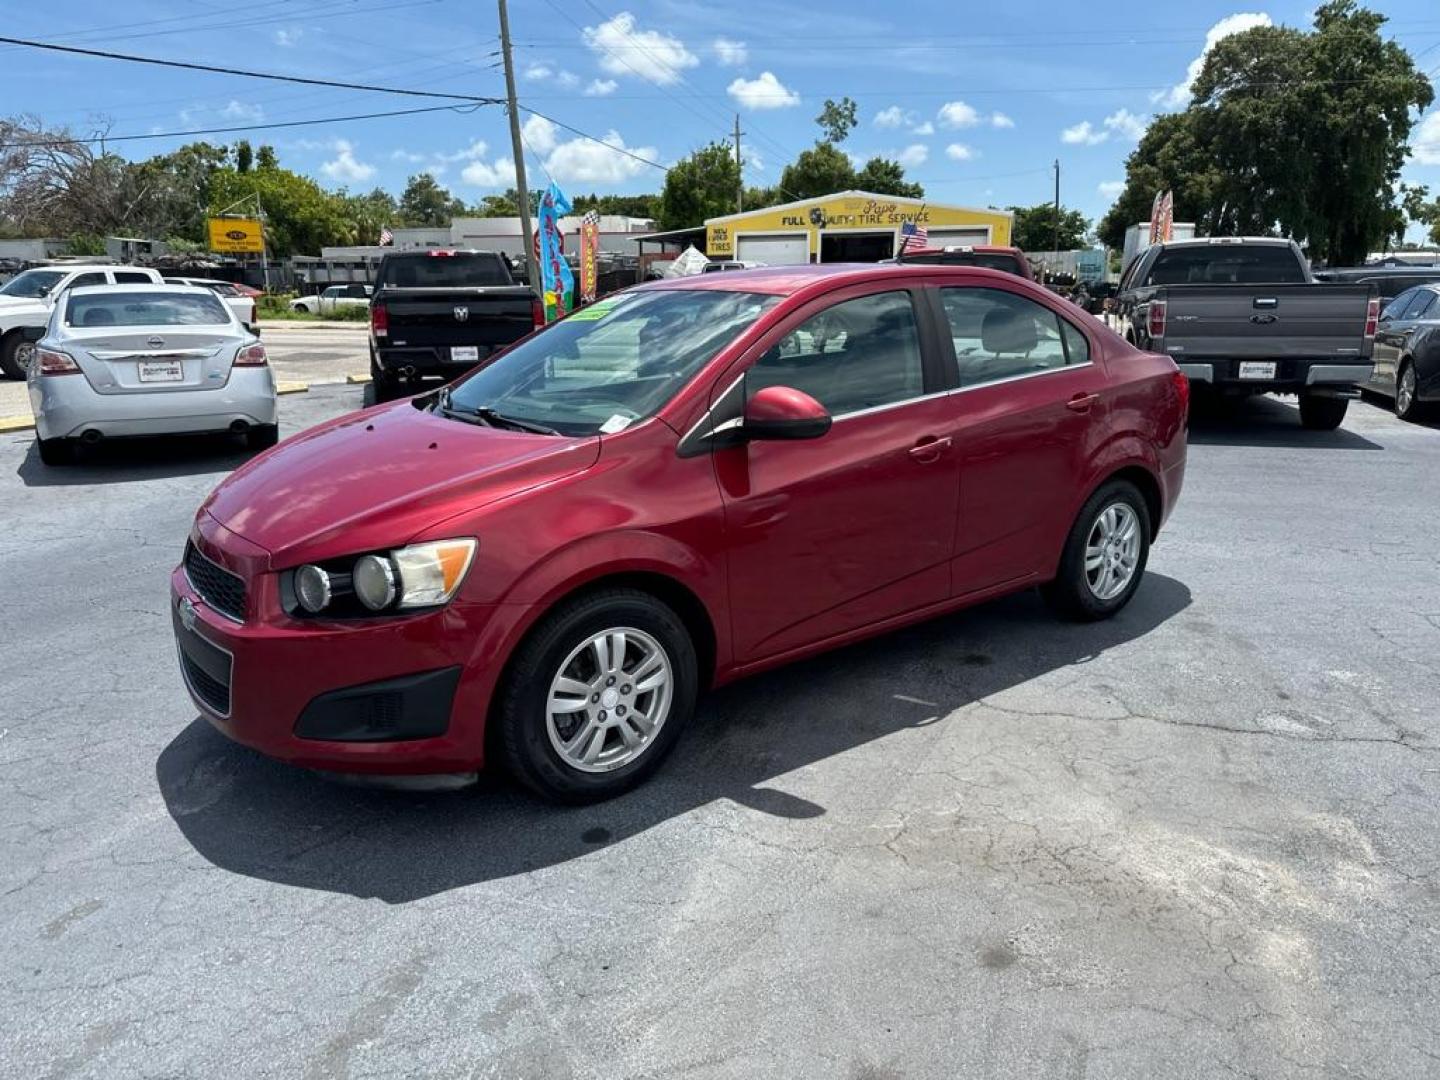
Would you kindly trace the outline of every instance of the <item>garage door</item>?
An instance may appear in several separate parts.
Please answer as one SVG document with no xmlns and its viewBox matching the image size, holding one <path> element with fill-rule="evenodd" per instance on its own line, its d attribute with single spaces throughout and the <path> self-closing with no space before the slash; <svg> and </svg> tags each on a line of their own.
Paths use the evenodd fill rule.
<svg viewBox="0 0 1440 1080">
<path fill-rule="evenodd" d="M 928 242 L 931 247 L 975 245 L 986 245 L 990 243 L 989 230 L 985 228 L 972 228 L 968 229 L 928 229 Z"/>
<path fill-rule="evenodd" d="M 743 261 L 755 261 L 770 265 L 804 264 L 809 262 L 808 237 L 804 235 L 742 235 L 737 238 L 736 258 Z"/>
</svg>

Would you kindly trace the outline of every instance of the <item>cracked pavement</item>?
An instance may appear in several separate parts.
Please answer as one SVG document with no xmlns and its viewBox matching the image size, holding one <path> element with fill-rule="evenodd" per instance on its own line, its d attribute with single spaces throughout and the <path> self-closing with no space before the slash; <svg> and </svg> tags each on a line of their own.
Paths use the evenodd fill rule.
<svg viewBox="0 0 1440 1080">
<path fill-rule="evenodd" d="M 416 795 L 344 786 L 235 748 L 195 717 L 176 672 L 165 590 L 196 505 L 242 454 L 222 441 L 115 448 L 75 470 L 44 470 L 25 436 L 0 436 L 0 553 L 7 662 L 0 671 L 0 1073 L 16 1076 L 511 1077 L 1429 1077 L 1440 1073 L 1440 539 L 1440 432 L 1357 403 L 1338 433 L 1303 433 L 1291 405 L 1265 399 L 1195 424 L 1186 490 L 1133 604 L 1109 624 L 1059 624 L 1026 593 L 773 673 L 715 693 L 655 782 L 608 805 L 560 809 L 536 803 L 496 777 L 465 793 Z M 281 400 L 285 434 L 360 403 L 360 389 L 332 387 Z"/>
</svg>

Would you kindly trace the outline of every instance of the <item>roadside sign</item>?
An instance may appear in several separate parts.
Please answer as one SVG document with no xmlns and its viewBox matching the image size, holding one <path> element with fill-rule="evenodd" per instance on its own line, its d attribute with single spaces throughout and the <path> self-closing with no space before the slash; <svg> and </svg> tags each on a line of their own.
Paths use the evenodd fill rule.
<svg viewBox="0 0 1440 1080">
<path fill-rule="evenodd" d="M 226 218 L 208 218 L 209 250 L 219 253 L 264 253 L 263 223 L 253 218 Z"/>
</svg>

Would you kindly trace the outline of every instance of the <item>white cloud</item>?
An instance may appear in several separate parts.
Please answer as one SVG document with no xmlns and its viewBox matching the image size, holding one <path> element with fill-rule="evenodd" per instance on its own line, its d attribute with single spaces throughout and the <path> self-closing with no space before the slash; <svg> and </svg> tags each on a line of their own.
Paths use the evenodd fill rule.
<svg viewBox="0 0 1440 1080">
<path fill-rule="evenodd" d="M 978 113 L 973 107 L 962 101 L 954 101 L 942 105 L 937 114 L 942 126 L 948 128 L 963 128 L 977 125 L 981 121 Z"/>
<path fill-rule="evenodd" d="M 922 143 L 916 143 L 907 146 L 894 156 L 895 160 L 907 167 L 914 167 L 924 164 L 928 158 L 929 150 L 927 145 Z"/>
<path fill-rule="evenodd" d="M 1413 160 L 1418 164 L 1434 166 L 1440 164 L 1440 108 L 1426 115 L 1416 129 L 1412 143 Z"/>
<path fill-rule="evenodd" d="M 473 160 L 466 165 L 461 174 L 462 181 L 473 186 L 485 188 L 507 189 L 515 185 L 515 169 L 513 161 L 506 157 L 501 157 L 489 164 L 483 160 Z"/>
<path fill-rule="evenodd" d="M 762 173 L 765 168 L 764 159 L 762 153 L 752 146 L 742 148 L 742 158 L 744 166 L 749 168 L 758 173 Z"/>
<path fill-rule="evenodd" d="M 897 128 L 907 124 L 907 113 L 898 105 L 892 105 L 876 114 L 873 122 L 877 127 L 886 128 Z"/>
<path fill-rule="evenodd" d="M 611 129 L 604 138 L 603 143 L 583 138 L 578 138 L 559 144 L 545 161 L 546 170 L 558 181 L 604 184 L 615 184 L 649 172 L 651 168 L 643 162 L 615 151 L 627 150 L 641 158 L 654 160 L 659 152 L 653 147 L 627 147 L 619 133 Z"/>
<path fill-rule="evenodd" d="M 618 84 L 615 80 L 595 78 L 588 84 L 583 92 L 585 96 L 597 97 L 610 95 L 617 89 Z"/>
<path fill-rule="evenodd" d="M 968 161 L 973 159 L 976 155 L 975 151 L 970 147 L 961 143 L 950 143 L 946 149 L 946 154 L 951 160 L 958 161 Z"/>
<path fill-rule="evenodd" d="M 595 27 L 583 27 L 582 36 L 585 43 L 595 54 L 602 71 L 615 76 L 638 76 L 657 84 L 666 85 L 679 81 L 684 69 L 698 65 L 699 59 L 688 50 L 680 39 L 659 31 L 637 30 L 635 16 L 623 11 Z"/>
<path fill-rule="evenodd" d="M 1116 112 L 1106 117 L 1103 121 L 1104 127 L 1108 130 L 1133 141 L 1138 141 L 1143 135 L 1148 125 L 1147 119 L 1132 113 L 1126 109 L 1122 108 Z"/>
<path fill-rule="evenodd" d="M 407 151 L 403 149 L 397 149 L 391 152 L 390 159 L 393 161 L 399 161 L 411 164 L 417 164 L 426 160 L 425 155 Z"/>
<path fill-rule="evenodd" d="M 1012 118 L 1005 114 L 1000 112 L 996 112 L 992 114 L 990 122 L 993 127 L 999 129 L 1009 129 L 1015 127 L 1015 123 Z"/>
<path fill-rule="evenodd" d="M 1100 182 L 1097 186 L 1097 191 L 1101 196 L 1111 200 L 1118 198 L 1123 192 L 1126 186 L 1125 181 L 1120 180 Z"/>
<path fill-rule="evenodd" d="M 736 78 L 727 89 L 728 94 L 743 107 L 756 110 L 782 108 L 798 105 L 801 101 L 799 94 L 787 89 L 771 71 L 764 71 L 755 79 Z"/>
<path fill-rule="evenodd" d="M 746 43 L 718 36 L 712 43 L 712 49 L 719 63 L 723 66 L 742 66 L 748 61 L 748 51 Z"/>
<path fill-rule="evenodd" d="M 912 126 L 910 130 L 916 135 L 927 136 L 933 135 L 935 131 L 934 124 L 929 121 L 925 121 L 917 125 Z"/>
<path fill-rule="evenodd" d="M 544 81 L 550 79 L 554 74 L 554 69 L 544 62 L 537 62 L 531 64 L 524 69 L 522 76 L 525 80 L 536 81 Z"/>
<path fill-rule="evenodd" d="M 231 100 L 221 112 L 221 116 L 227 120 L 251 123 L 256 123 L 264 119 L 264 110 L 260 105 L 243 103 L 237 100 Z"/>
<path fill-rule="evenodd" d="M 1264 13 L 1236 13 L 1222 19 L 1211 27 L 1207 33 L 1204 46 L 1199 56 L 1192 60 L 1188 66 L 1185 80 L 1167 91 L 1162 91 L 1152 95 L 1152 100 L 1166 107 L 1177 109 L 1183 108 L 1190 102 L 1193 84 L 1202 70 L 1205 59 L 1212 49 L 1225 37 L 1257 27 L 1273 25 L 1271 17 Z"/>
<path fill-rule="evenodd" d="M 292 28 L 281 28 L 274 31 L 273 38 L 275 45 L 282 47 L 292 47 L 298 44 L 304 33 L 303 27 L 296 27 Z"/>
<path fill-rule="evenodd" d="M 432 163 L 421 170 L 423 173 L 427 173 L 437 180 L 443 177 L 448 169 L 448 165 Z"/>
<path fill-rule="evenodd" d="M 531 114 L 524 122 L 521 129 L 522 139 L 530 151 L 543 156 L 554 150 L 558 140 L 558 128 L 553 122 L 542 116 Z"/>
<path fill-rule="evenodd" d="M 487 143 L 481 140 L 475 140 L 468 147 L 453 153 L 439 153 L 434 155 L 437 160 L 445 162 L 472 161 L 482 159 L 488 148 Z"/>
<path fill-rule="evenodd" d="M 1109 132 L 1105 130 L 1096 128 L 1087 120 L 1062 130 L 1061 137 L 1062 142 L 1073 145 L 1095 145 L 1105 142 L 1109 137 Z"/>
<path fill-rule="evenodd" d="M 335 140 L 334 147 L 337 153 L 336 159 L 325 162 L 321 167 L 322 173 L 331 179 L 346 182 L 362 182 L 369 179 L 376 171 L 374 166 L 358 161 L 354 155 L 352 144 L 346 140 Z"/>
</svg>

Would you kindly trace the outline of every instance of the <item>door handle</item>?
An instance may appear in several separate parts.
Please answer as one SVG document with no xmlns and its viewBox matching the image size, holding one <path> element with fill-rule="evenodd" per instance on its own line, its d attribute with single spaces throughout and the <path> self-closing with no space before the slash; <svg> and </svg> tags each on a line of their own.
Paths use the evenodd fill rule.
<svg viewBox="0 0 1440 1080">
<path fill-rule="evenodd" d="M 1074 396 L 1066 402 L 1066 407 L 1072 411 L 1079 413 L 1087 413 L 1095 402 L 1099 400 L 1099 393 L 1081 393 Z"/>
<path fill-rule="evenodd" d="M 918 441 L 908 452 L 911 459 L 921 463 L 930 463 L 938 460 L 941 456 L 952 444 L 952 440 L 949 436 L 939 438 L 932 436 L 926 436 Z"/>
</svg>

